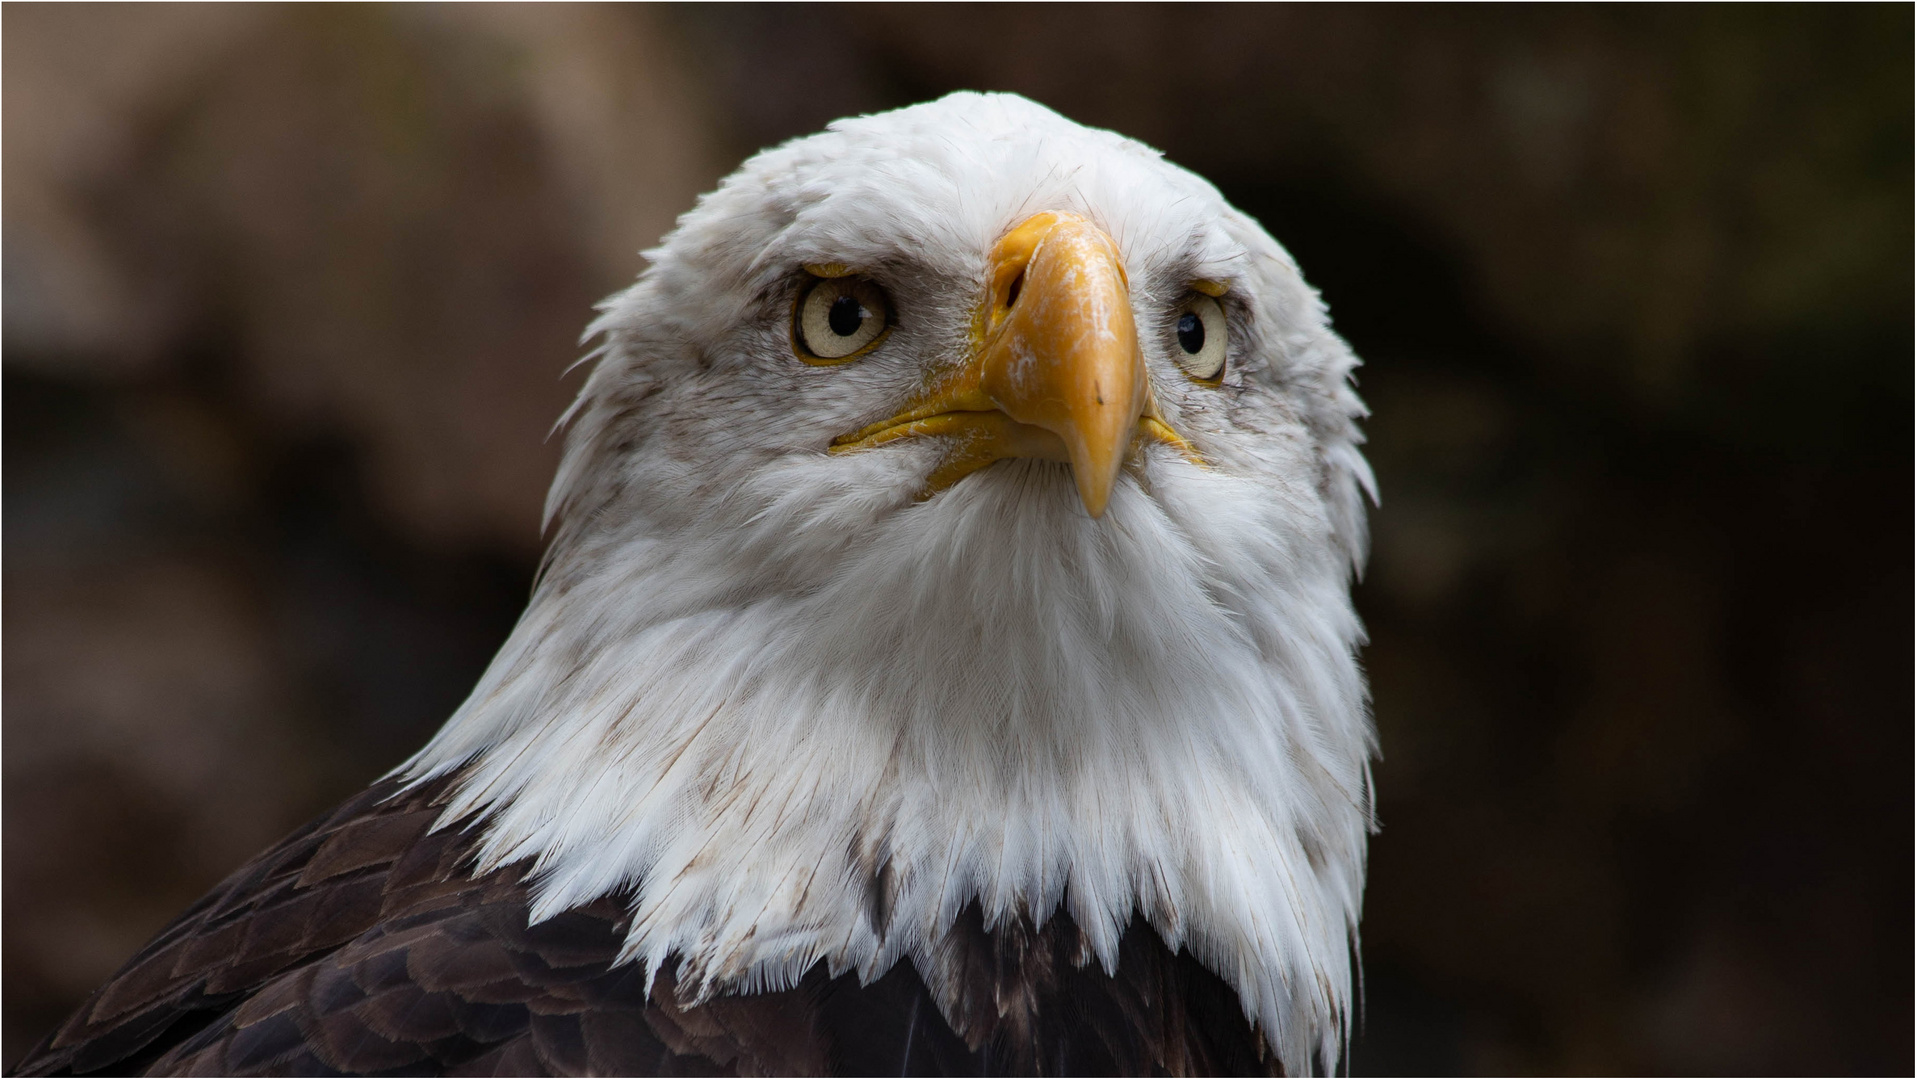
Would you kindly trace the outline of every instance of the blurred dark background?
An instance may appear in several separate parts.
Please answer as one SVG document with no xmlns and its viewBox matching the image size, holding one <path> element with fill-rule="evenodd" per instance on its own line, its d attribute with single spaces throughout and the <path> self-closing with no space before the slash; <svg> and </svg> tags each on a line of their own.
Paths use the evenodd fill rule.
<svg viewBox="0 0 1917 1080">
<path fill-rule="evenodd" d="M 1359 590 L 1384 751 L 1364 942 L 1366 1011 L 1351 1066 L 1361 1073 L 1908 1073 L 1913 1065 L 1913 362 L 1911 7 L 1178 7 L 4 7 L 4 1058 L 10 1062 L 185 904 L 259 848 L 400 761 L 456 704 L 517 616 L 539 551 L 538 508 L 558 448 L 544 437 L 578 381 L 564 375 L 593 302 L 630 280 L 672 218 L 750 151 L 845 116 L 969 88 L 1018 90 L 1077 119 L 1142 138 L 1211 179 L 1291 248 L 1357 349 L 1382 502 L 1371 569 Z"/>
</svg>

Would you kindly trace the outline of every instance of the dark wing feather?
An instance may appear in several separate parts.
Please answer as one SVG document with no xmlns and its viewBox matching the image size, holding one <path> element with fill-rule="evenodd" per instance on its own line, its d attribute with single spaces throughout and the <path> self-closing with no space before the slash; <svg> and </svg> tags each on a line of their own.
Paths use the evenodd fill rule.
<svg viewBox="0 0 1917 1080">
<path fill-rule="evenodd" d="M 868 987 L 817 965 L 793 990 L 679 1005 L 669 971 L 648 988 L 637 966 L 614 964 L 628 926 L 625 897 L 607 897 L 530 927 L 523 865 L 471 875 L 472 831 L 431 831 L 451 779 L 409 788 L 384 780 L 247 864 L 161 933 L 21 1062 L 19 1074 L 290 1075 L 690 1075 L 1269 1074 L 1277 1068 L 1228 987 L 1184 952 L 1173 954 L 1141 920 L 1125 934 L 1115 976 L 1092 964 L 1069 918 L 987 932 L 975 907 L 961 915 L 932 988 L 905 962 Z"/>
</svg>

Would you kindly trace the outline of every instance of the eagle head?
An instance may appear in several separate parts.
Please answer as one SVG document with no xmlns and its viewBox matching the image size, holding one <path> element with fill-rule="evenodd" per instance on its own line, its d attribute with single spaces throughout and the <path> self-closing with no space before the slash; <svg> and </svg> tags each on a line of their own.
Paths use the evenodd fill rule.
<svg viewBox="0 0 1917 1080">
<path fill-rule="evenodd" d="M 547 505 L 552 543 L 529 609 L 471 697 L 405 769 L 419 779 L 462 771 L 446 820 L 480 821 L 483 865 L 531 860 L 537 919 L 613 892 L 631 898 L 628 957 L 675 974 L 691 997 L 787 986 L 818 961 L 871 980 L 905 959 L 936 984 L 955 918 L 975 904 L 988 928 L 1070 915 L 1087 959 L 1113 971 L 1124 929 L 1136 918 L 1222 976 L 1285 1061 L 1334 1060 L 1346 1027 L 1370 807 L 1371 729 L 1348 585 L 1366 550 L 1354 359 L 1285 250 L 1206 182 L 1131 139 L 1078 125 L 1017 96 L 968 94 L 848 121 L 754 156 L 678 221 L 636 283 L 601 306 L 593 371 L 566 417 L 567 447 Z"/>
</svg>

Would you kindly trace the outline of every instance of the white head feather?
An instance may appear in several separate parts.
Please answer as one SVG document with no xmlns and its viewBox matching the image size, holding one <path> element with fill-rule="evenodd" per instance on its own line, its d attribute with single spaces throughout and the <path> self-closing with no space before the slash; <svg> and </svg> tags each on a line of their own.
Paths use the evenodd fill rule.
<svg viewBox="0 0 1917 1080">
<path fill-rule="evenodd" d="M 1284 250 L 1205 182 L 1130 139 L 1079 126 L 1017 96 L 968 94 L 855 120 L 757 155 L 681 219 L 636 285 L 605 303 L 598 363 L 569 414 L 568 445 L 547 508 L 558 529 L 529 609 L 469 699 L 406 768 L 416 778 L 469 768 L 445 820 L 481 813 L 485 866 L 533 859 L 537 920 L 621 888 L 635 888 L 628 954 L 654 967 L 673 961 L 693 994 L 788 986 L 817 961 L 873 979 L 902 957 L 930 973 L 956 913 L 976 899 L 988 924 L 1068 910 L 1108 971 L 1133 911 L 1222 975 L 1292 1069 L 1337 1059 L 1350 1011 L 1351 961 L 1364 874 L 1372 736 L 1348 584 L 1365 551 L 1358 401 L 1347 379 L 1356 362 Z M 1064 463 L 1006 460 L 923 502 L 915 498 L 939 451 L 930 441 L 827 456 L 832 438 L 893 414 L 929 368 L 962 350 L 996 239 L 1039 210 L 1078 212 L 1104 228 L 1120 247 L 1158 409 L 1213 468 L 1155 446 L 1122 477 L 1101 520 L 1086 515 Z M 798 363 L 788 338 L 797 267 L 830 261 L 865 268 L 890 292 L 898 324 L 879 351 L 842 367 Z M 1229 374 L 1220 388 L 1195 385 L 1172 363 L 1165 311 L 1198 278 L 1229 283 L 1233 319 Z"/>
</svg>

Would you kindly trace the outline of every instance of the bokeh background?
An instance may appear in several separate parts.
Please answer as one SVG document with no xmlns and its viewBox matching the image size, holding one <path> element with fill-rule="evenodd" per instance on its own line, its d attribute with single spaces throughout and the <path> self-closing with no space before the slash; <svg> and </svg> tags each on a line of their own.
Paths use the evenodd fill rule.
<svg viewBox="0 0 1917 1080">
<path fill-rule="evenodd" d="M 524 603 L 539 548 L 538 511 L 590 306 L 641 270 L 640 251 L 745 154 L 838 118 L 969 88 L 1018 90 L 1079 120 L 1138 136 L 1210 178 L 1292 249 L 1358 353 L 1383 501 L 1361 604 L 1384 752 L 1364 943 L 1366 1012 L 1350 1065 L 1362 1073 L 1909 1073 L 1913 1064 L 1912 8 L 772 7 L 6 7 L 4 23 L 4 1057 L 9 1063 L 169 918 L 247 856 L 401 760 L 461 699 Z"/>
</svg>

